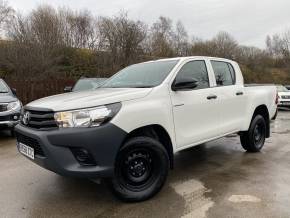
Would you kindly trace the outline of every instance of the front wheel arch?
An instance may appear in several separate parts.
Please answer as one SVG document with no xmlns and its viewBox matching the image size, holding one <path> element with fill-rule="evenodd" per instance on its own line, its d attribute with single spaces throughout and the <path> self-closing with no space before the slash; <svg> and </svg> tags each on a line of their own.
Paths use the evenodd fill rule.
<svg viewBox="0 0 290 218">
<path fill-rule="evenodd" d="M 169 158 L 166 150 L 160 142 L 150 137 L 144 136 L 136 136 L 128 139 L 120 150 L 115 163 L 115 176 L 112 178 L 107 180 L 107 183 L 111 188 L 116 197 L 123 201 L 132 202 L 137 202 L 146 200 L 152 197 L 158 193 L 166 182 L 169 166 Z"/>
<path fill-rule="evenodd" d="M 162 126 L 158 124 L 151 124 L 153 125 L 149 125 L 137 128 L 130 132 L 128 134 L 123 143 L 123 145 L 119 148 L 121 149 L 125 142 L 129 139 L 135 137 L 142 136 L 146 136 L 157 140 L 163 145 L 167 152 L 169 157 L 170 164 L 170 168 L 173 169 L 174 165 L 174 152 L 173 147 L 172 140 L 167 130 Z"/>
</svg>

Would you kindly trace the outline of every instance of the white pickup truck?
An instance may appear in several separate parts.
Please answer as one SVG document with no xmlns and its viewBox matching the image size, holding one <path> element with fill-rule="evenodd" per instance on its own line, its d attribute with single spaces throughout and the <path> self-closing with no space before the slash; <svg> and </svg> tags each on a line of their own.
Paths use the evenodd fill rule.
<svg viewBox="0 0 290 218">
<path fill-rule="evenodd" d="M 122 70 L 111 78 L 100 88 L 93 91 L 68 93 L 40 99 L 26 105 L 22 112 L 21 122 L 16 128 L 17 145 L 19 152 L 37 164 L 60 175 L 92 179 L 106 178 L 116 196 L 125 201 L 140 201 L 148 199 L 157 193 L 165 183 L 169 168 L 174 168 L 174 153 L 233 133 L 239 133 L 243 148 L 250 152 L 257 152 L 261 150 L 265 141 L 270 135 L 270 119 L 274 116 L 277 106 L 277 95 L 275 86 L 260 86 L 244 87 L 243 82 L 243 76 L 237 63 L 226 59 L 206 57 L 184 57 L 180 58 L 165 59 L 136 64 Z"/>
</svg>

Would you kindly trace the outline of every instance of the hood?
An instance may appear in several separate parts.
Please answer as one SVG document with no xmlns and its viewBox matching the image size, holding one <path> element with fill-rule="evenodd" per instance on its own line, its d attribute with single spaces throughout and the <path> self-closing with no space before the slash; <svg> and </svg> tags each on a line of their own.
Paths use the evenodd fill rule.
<svg viewBox="0 0 290 218">
<path fill-rule="evenodd" d="M 0 93 L 0 103 L 7 103 L 15 101 L 19 100 L 15 97 L 16 96 L 9 94 L 11 93 Z"/>
<path fill-rule="evenodd" d="M 131 100 L 144 97 L 153 89 L 151 88 L 99 88 L 99 89 L 91 91 L 75 92 L 67 93 L 48 97 L 37 100 L 32 102 L 27 105 L 29 107 L 41 108 L 50 109 L 54 111 L 74 110 L 84 108 L 94 107 L 107 104 Z"/>
</svg>

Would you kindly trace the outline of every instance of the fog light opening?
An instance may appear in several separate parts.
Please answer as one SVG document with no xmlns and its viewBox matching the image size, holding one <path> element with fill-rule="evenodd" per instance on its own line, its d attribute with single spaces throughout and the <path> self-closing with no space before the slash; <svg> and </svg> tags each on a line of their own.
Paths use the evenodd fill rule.
<svg viewBox="0 0 290 218">
<path fill-rule="evenodd" d="M 95 166 L 97 165 L 96 162 L 93 157 L 87 149 L 83 148 L 71 148 L 71 150 L 76 159 L 81 165 L 86 166 Z"/>
</svg>

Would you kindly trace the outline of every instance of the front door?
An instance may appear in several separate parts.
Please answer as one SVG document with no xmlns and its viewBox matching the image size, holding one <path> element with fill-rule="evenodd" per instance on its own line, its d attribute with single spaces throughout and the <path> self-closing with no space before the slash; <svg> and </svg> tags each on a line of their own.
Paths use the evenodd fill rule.
<svg viewBox="0 0 290 218">
<path fill-rule="evenodd" d="M 220 131 L 219 124 L 220 126 L 220 111 L 216 107 L 219 100 L 215 92 L 216 88 L 210 88 L 209 76 L 205 61 L 201 60 L 193 60 L 195 61 L 190 61 L 184 64 L 178 73 L 175 79 L 177 81 L 183 77 L 191 77 L 198 81 L 197 87 L 191 90 L 181 91 L 171 91 L 171 96 L 173 108 L 174 121 L 175 127 L 176 139 L 178 147 L 186 147 L 215 137 L 219 135 Z"/>
</svg>

